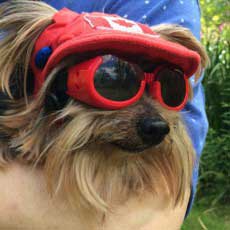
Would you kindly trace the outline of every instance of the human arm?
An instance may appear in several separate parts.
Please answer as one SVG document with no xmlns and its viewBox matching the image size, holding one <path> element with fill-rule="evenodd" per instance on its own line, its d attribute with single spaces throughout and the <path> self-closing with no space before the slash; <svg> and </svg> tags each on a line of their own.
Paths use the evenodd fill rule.
<svg viewBox="0 0 230 230">
<path fill-rule="evenodd" d="M 0 230 L 51 230 L 102 230 L 102 226 L 93 226 L 88 229 L 85 224 L 81 221 L 72 209 L 60 200 L 56 199 L 51 199 L 46 191 L 46 187 L 42 171 L 37 169 L 15 163 L 13 163 L 4 171 L 0 170 L 0 186 L 1 190 L 0 203 Z M 155 200 L 151 197 L 146 197 L 141 200 L 132 200 L 117 209 L 115 214 L 109 217 L 103 230 L 149 230 L 154 229 L 169 230 L 178 230 L 183 221 L 184 213 L 186 209 L 189 195 L 189 191 L 187 191 L 185 201 L 183 204 L 175 209 L 166 208 L 162 208 L 160 200 Z M 149 208 L 149 203 L 153 204 L 151 208 Z"/>
</svg>

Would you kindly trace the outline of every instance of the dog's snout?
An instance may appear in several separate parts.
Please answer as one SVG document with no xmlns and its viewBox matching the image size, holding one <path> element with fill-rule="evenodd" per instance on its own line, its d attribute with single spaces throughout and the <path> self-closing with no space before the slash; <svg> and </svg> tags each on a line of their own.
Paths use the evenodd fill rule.
<svg viewBox="0 0 230 230">
<path fill-rule="evenodd" d="M 137 125 L 138 133 L 144 142 L 154 144 L 152 145 L 156 145 L 160 143 L 169 132 L 170 130 L 169 125 L 163 120 L 159 118 L 142 118 L 138 121 Z"/>
</svg>

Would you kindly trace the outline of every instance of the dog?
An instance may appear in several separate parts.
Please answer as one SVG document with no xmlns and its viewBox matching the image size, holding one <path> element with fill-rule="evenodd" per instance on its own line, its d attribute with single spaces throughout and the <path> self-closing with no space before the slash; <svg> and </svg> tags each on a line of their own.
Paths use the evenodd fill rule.
<svg viewBox="0 0 230 230">
<path fill-rule="evenodd" d="M 146 91 L 140 98 L 130 105 L 117 109 L 111 108 L 107 109 L 77 100 L 70 96 L 57 94 L 53 88 L 59 84 L 57 80 L 65 78 L 67 69 L 76 64 L 76 54 L 70 54 L 58 62 L 47 72 L 46 79 L 39 86 L 39 81 L 34 85 L 35 66 L 31 63 L 37 41 L 45 29 L 52 25 L 54 16 L 58 11 L 43 2 L 24 0 L 12 0 L 0 5 L 0 27 L 1 31 L 0 52 L 0 90 L 1 94 L 0 111 L 0 166 L 2 170 L 13 161 L 31 165 L 41 168 L 44 172 L 47 184 L 47 191 L 53 196 L 61 196 L 70 202 L 74 207 L 87 215 L 99 213 L 105 215 L 115 207 L 124 203 L 132 197 L 141 197 L 147 194 L 158 197 L 164 195 L 159 191 L 164 191 L 166 205 L 170 203 L 176 206 L 183 202 L 186 188 L 191 187 L 192 174 L 195 158 L 194 149 L 180 115 L 179 111 L 171 110 L 163 106 Z M 180 48 L 184 47 L 187 51 L 198 54 L 200 58 L 196 70 L 196 81 L 209 61 L 205 50 L 188 29 L 175 25 L 158 25 L 151 28 L 155 35 L 148 34 L 149 39 L 155 36 Z M 157 63 L 142 61 L 141 52 L 136 55 L 132 54 L 132 61 L 149 72 L 155 71 Z M 83 54 L 84 59 L 78 60 L 78 64 L 99 55 L 105 55 L 117 54 L 113 49 L 104 51 L 91 52 L 87 57 Z M 93 20 L 89 14 L 83 17 L 92 27 Z M 188 97 L 192 99 L 192 89 L 190 85 Z M 131 31 L 131 36 L 137 35 Z"/>
</svg>

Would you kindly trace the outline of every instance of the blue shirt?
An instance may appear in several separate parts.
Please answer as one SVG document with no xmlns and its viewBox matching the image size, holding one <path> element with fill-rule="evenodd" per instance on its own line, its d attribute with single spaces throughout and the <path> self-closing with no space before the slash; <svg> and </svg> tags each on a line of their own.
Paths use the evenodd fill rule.
<svg viewBox="0 0 230 230">
<path fill-rule="evenodd" d="M 43 0 L 47 3 L 58 9 L 66 7 L 77 12 L 91 12 L 95 11 L 116 14 L 129 19 L 150 25 L 150 26 L 162 23 L 174 23 L 179 24 L 190 29 L 195 36 L 200 40 L 200 12 L 198 0 Z M 188 102 L 181 114 L 183 118 L 197 154 L 197 161 L 193 173 L 192 192 L 186 215 L 188 214 L 192 205 L 198 179 L 198 168 L 200 156 L 204 145 L 208 127 L 208 123 L 205 111 L 205 101 L 203 89 L 201 82 L 202 78 L 197 82 L 194 82 L 194 77 L 191 80 L 194 92 L 194 96 L 192 101 Z"/>
</svg>

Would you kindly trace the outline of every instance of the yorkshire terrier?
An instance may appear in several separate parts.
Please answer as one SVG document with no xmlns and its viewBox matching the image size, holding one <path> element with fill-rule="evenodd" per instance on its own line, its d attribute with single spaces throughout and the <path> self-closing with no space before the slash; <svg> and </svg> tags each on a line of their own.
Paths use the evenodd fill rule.
<svg viewBox="0 0 230 230">
<path fill-rule="evenodd" d="M 195 156 L 193 147 L 179 112 L 188 100 L 192 98 L 192 91 L 188 78 L 195 74 L 197 80 L 208 59 L 205 50 L 188 29 L 175 25 L 161 25 L 150 28 L 117 16 L 98 13 L 86 14 L 77 14 L 67 9 L 58 11 L 43 2 L 24 0 L 12 0 L 0 5 L 0 94 L 0 166 L 3 170 L 12 161 L 33 165 L 44 170 L 47 183 L 47 189 L 52 196 L 61 195 L 80 211 L 87 210 L 87 214 L 106 213 L 118 205 L 122 204 L 132 197 L 140 197 L 150 193 L 154 196 L 162 196 L 161 191 L 165 191 L 165 204 L 172 203 L 176 206 L 183 202 L 186 188 L 190 187 Z"/>
</svg>

